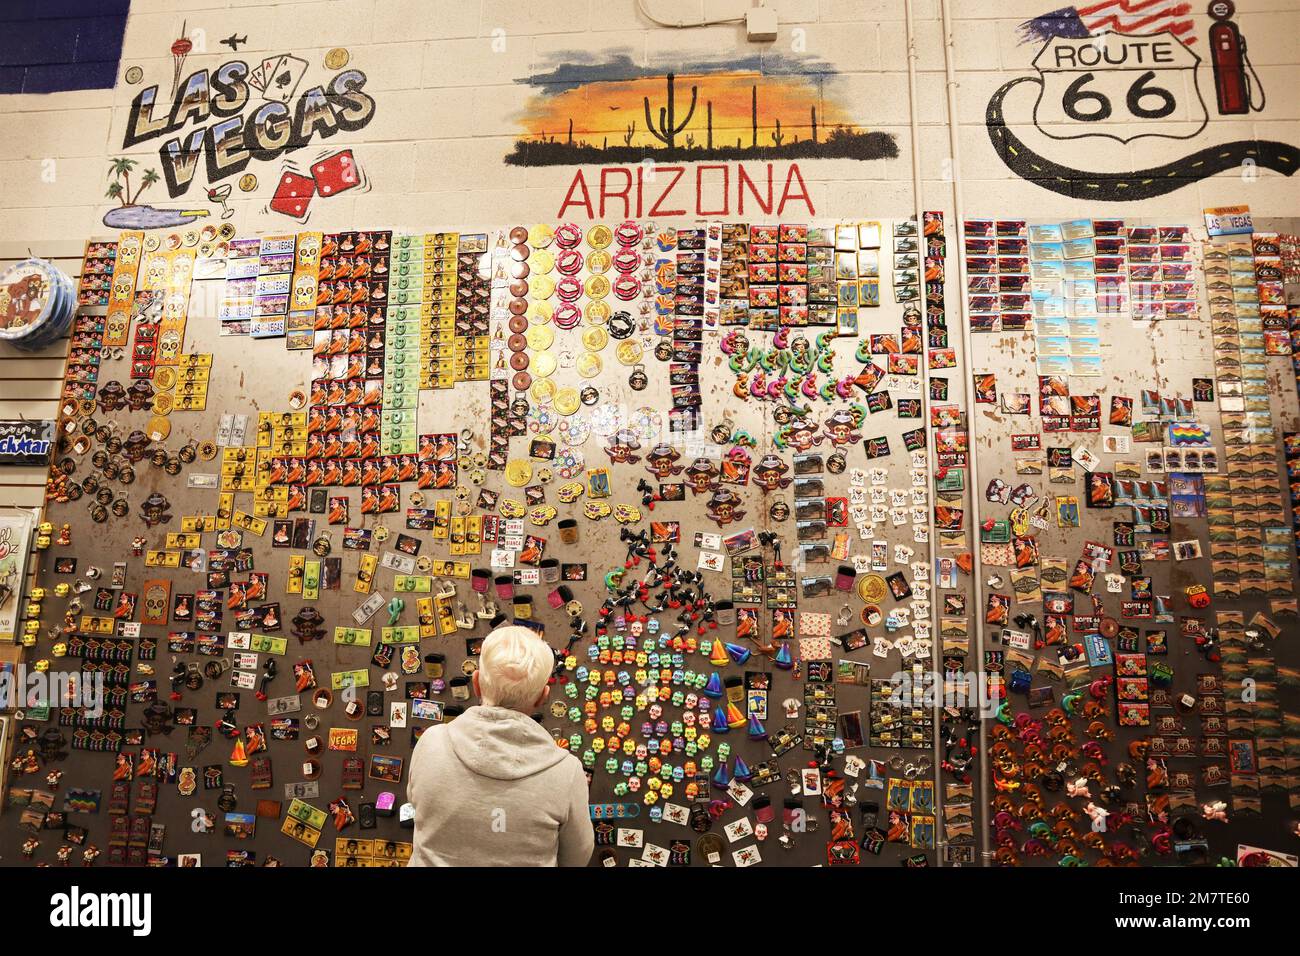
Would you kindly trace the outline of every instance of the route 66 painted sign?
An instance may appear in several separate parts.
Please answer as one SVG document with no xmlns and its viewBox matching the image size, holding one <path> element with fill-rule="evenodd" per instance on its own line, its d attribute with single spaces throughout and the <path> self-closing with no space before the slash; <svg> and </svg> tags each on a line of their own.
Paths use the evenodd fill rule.
<svg viewBox="0 0 1300 956">
<path fill-rule="evenodd" d="M 1229 125 L 1220 133 L 1209 121 L 1197 82 L 1199 59 L 1173 32 L 1146 35 L 1106 32 L 1082 37 L 1050 35 L 1032 61 L 1036 74 L 1012 78 L 995 90 L 986 107 L 985 124 L 994 151 L 1014 176 L 1059 194 L 1092 201 L 1129 202 L 1164 195 L 1229 170 L 1240 170 L 1244 179 L 1265 168 L 1290 177 L 1300 170 L 1300 149 L 1286 142 L 1256 138 L 1225 140 L 1240 129 Z M 1187 154 L 1166 159 L 1159 147 L 1132 153 L 1124 145 L 1144 136 L 1194 142 Z M 1066 143 L 1089 137 L 1111 138 L 1117 145 L 1086 152 Z M 1149 156 L 1165 161 L 1141 167 L 1135 161 Z M 1079 168 L 1083 160 L 1098 168 Z"/>
<path fill-rule="evenodd" d="M 1201 58 L 1171 34 L 1125 35 L 1108 31 L 1084 38 L 1051 37 L 1031 62 L 1041 75 L 1041 88 L 1034 112 L 1034 124 L 1047 136 L 1063 140 L 1099 135 L 1126 143 L 1147 135 L 1181 140 L 1195 137 L 1208 123 L 1208 114 L 1197 84 L 1197 69 Z"/>
</svg>

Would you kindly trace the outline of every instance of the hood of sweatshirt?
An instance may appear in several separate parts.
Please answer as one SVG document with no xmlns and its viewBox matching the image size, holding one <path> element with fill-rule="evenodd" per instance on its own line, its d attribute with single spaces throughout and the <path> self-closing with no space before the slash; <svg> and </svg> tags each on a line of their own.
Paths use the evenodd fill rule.
<svg viewBox="0 0 1300 956">
<path fill-rule="evenodd" d="M 534 775 L 560 763 L 567 755 L 546 730 L 528 715 L 505 708 L 489 706 L 473 706 L 446 726 L 447 737 L 456 756 L 467 768 L 482 776 L 500 780 L 516 780 Z"/>
</svg>

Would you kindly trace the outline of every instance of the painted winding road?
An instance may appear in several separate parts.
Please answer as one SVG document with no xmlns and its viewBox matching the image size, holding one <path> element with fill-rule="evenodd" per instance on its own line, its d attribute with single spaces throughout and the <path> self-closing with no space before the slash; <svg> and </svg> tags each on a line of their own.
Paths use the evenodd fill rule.
<svg viewBox="0 0 1300 956">
<path fill-rule="evenodd" d="M 1130 172 L 1098 173 L 1076 169 L 1046 158 L 1033 151 L 1006 125 L 1003 106 L 1006 95 L 1020 82 L 1040 82 L 1036 77 L 1020 77 L 1001 86 L 990 99 L 986 112 L 986 126 L 994 148 L 1007 166 L 1019 177 L 1062 195 L 1106 201 L 1129 201 L 1161 196 L 1198 181 L 1253 161 L 1256 166 L 1291 176 L 1300 168 L 1300 149 L 1280 142 L 1259 140 L 1245 140 L 1212 146 L 1165 165 Z"/>
</svg>

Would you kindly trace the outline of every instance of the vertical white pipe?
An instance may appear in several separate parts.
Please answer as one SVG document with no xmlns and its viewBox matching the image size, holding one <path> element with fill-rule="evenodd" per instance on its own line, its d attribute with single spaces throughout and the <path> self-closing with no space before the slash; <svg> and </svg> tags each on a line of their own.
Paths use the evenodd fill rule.
<svg viewBox="0 0 1300 956">
<path fill-rule="evenodd" d="M 927 444 L 927 454 L 931 477 L 927 489 L 927 522 L 928 538 L 927 553 L 930 602 L 930 623 L 931 655 L 929 664 L 940 684 L 936 690 L 942 690 L 942 657 L 939 639 L 936 562 L 937 536 L 934 513 L 936 494 L 934 475 L 936 456 L 934 432 L 930 417 L 930 374 L 927 312 L 928 298 L 925 274 L 925 249 L 920 125 L 918 115 L 916 69 L 918 57 L 915 38 L 912 0 L 904 0 L 906 28 L 908 77 L 908 94 L 913 190 L 913 214 L 917 225 L 918 265 L 920 280 L 920 304 L 924 342 L 922 360 L 922 411 Z M 943 866 L 941 831 L 942 809 L 940 719 L 943 701 L 941 694 L 934 693 L 932 708 L 933 729 L 932 756 L 935 785 L 936 841 L 936 864 Z"/>
<path fill-rule="evenodd" d="M 955 54 L 949 0 L 940 0 L 943 33 L 952 186 L 957 249 L 952 258 L 958 263 L 960 327 L 965 368 L 973 374 L 973 357 L 966 290 L 968 286 L 964 254 L 965 242 L 964 220 L 965 214 L 960 147 L 959 114 L 957 108 L 957 84 L 954 65 Z M 986 649 L 984 617 L 978 601 L 982 593 L 983 573 L 979 541 L 979 530 L 982 522 L 980 507 L 982 493 L 978 467 L 977 421 L 968 399 L 966 419 L 968 435 L 968 465 L 972 539 L 974 612 L 976 637 L 975 652 L 976 666 L 982 669 Z M 990 780 L 987 741 L 987 720 L 980 720 L 979 761 L 980 782 L 976 794 L 983 797 L 984 805 L 975 817 L 980 833 L 981 865 L 986 866 L 990 863 L 990 832 L 988 817 Z M 969 398 L 972 379 L 968 377 L 962 388 Z"/>
</svg>

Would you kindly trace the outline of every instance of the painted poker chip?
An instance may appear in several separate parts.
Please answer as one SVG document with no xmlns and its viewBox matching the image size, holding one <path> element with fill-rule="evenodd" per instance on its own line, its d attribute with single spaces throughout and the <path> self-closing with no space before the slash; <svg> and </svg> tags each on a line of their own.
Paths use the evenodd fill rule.
<svg viewBox="0 0 1300 956">
<path fill-rule="evenodd" d="M 570 445 L 578 446 L 584 444 L 588 439 L 592 431 L 591 425 L 585 416 L 570 415 L 561 419 L 557 427 L 556 432 L 559 437 Z"/>
<path fill-rule="evenodd" d="M 563 223 L 554 230 L 554 240 L 556 245 L 562 248 L 574 248 L 583 240 L 583 231 L 575 223 Z"/>
<path fill-rule="evenodd" d="M 567 480 L 583 473 L 585 464 L 584 457 L 578 449 L 568 446 L 562 446 L 556 453 L 554 464 L 557 474 L 562 478 Z"/>
<path fill-rule="evenodd" d="M 598 407 L 592 412 L 590 421 L 591 431 L 602 437 L 607 437 L 614 434 L 619 428 L 624 427 L 622 412 L 613 404 L 606 404 Z"/>
<path fill-rule="evenodd" d="M 616 297 L 623 301 L 630 301 L 640 296 L 643 288 L 639 279 L 629 274 L 625 274 L 619 277 L 613 284 L 613 290 Z"/>
<path fill-rule="evenodd" d="M 583 295 L 584 289 L 582 282 L 575 277 L 571 276 L 567 276 L 557 283 L 556 294 L 561 300 L 567 303 L 573 303 Z"/>
<path fill-rule="evenodd" d="M 614 238 L 621 246 L 633 246 L 639 243 L 644 236 L 644 232 L 641 225 L 634 220 L 624 220 L 614 231 Z"/>
<path fill-rule="evenodd" d="M 634 411 L 628 420 L 627 425 L 637 436 L 643 444 L 653 442 L 662 432 L 663 422 L 661 413 L 652 406 L 642 406 Z"/>
<path fill-rule="evenodd" d="M 580 272 L 585 262 L 583 255 L 577 249 L 564 249 L 556 256 L 556 269 L 565 276 L 573 276 Z"/>
<path fill-rule="evenodd" d="M 555 309 L 553 319 L 556 326 L 563 330 L 570 330 L 576 327 L 582 319 L 582 309 L 570 302 L 565 302 Z"/>
<path fill-rule="evenodd" d="M 640 265 L 640 257 L 635 250 L 629 249 L 622 249 L 613 256 L 612 263 L 615 270 L 621 274 L 628 274 L 637 270 Z"/>
<path fill-rule="evenodd" d="M 535 433 L 547 434 L 555 429 L 560 417 L 550 405 L 543 405 L 537 404 L 530 408 L 528 416 L 528 429 Z"/>
</svg>

